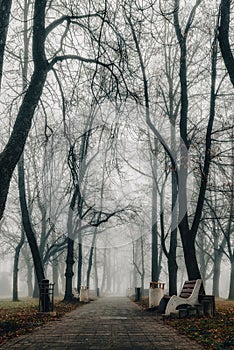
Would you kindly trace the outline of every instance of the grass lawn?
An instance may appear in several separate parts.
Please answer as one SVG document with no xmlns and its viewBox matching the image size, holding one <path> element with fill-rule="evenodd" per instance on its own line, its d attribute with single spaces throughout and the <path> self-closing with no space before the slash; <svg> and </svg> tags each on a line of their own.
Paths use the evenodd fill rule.
<svg viewBox="0 0 234 350">
<path fill-rule="evenodd" d="M 28 333 L 49 321 L 54 321 L 58 320 L 61 316 L 70 311 L 78 307 L 83 305 L 83 303 L 79 303 L 77 300 L 72 303 L 66 303 L 59 299 L 55 299 L 55 305 L 54 310 L 56 311 L 56 315 L 38 314 L 38 299 L 27 298 L 22 300 L 18 302 L 14 302 L 7 300 L 0 300 L 0 345 L 4 343 L 9 339 Z"/>
<path fill-rule="evenodd" d="M 204 347 L 204 349 L 214 350 L 218 350 L 225 349 L 225 350 L 234 349 L 234 301 L 216 298 L 216 315 L 211 318 L 206 318 L 204 317 L 200 318 L 180 319 L 166 320 L 165 323 L 176 328 L 180 333 L 184 334 L 194 340 L 195 340 Z M 136 303 L 145 309 L 149 308 L 148 297 L 146 297 L 140 302 Z"/>
</svg>

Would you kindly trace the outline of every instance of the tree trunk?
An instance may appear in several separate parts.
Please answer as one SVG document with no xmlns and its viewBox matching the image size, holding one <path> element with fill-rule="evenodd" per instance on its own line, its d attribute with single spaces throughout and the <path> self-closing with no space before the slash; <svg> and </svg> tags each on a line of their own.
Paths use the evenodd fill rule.
<svg viewBox="0 0 234 350">
<path fill-rule="evenodd" d="M 220 5 L 221 13 L 220 11 L 221 17 L 218 39 L 219 41 L 221 53 L 232 84 L 234 88 L 234 60 L 233 56 L 230 42 L 229 37 L 230 15 L 231 0 L 221 0 L 221 7 Z"/>
<path fill-rule="evenodd" d="M 90 250 L 88 263 L 87 276 L 87 282 L 86 284 L 89 289 L 90 283 L 90 277 L 92 266 L 92 262 L 94 250 L 94 249 L 93 245 Z"/>
<path fill-rule="evenodd" d="M 109 248 L 107 251 L 107 264 L 106 273 L 107 271 L 106 278 L 106 289 L 107 293 L 110 293 L 111 291 L 112 278 L 111 271 L 112 267 L 111 260 L 111 251 Z"/>
<path fill-rule="evenodd" d="M 145 267 L 144 250 L 144 243 L 142 235 L 141 236 L 140 240 L 141 246 L 141 266 L 142 270 L 141 275 L 141 292 L 143 296 L 144 293 L 144 288 L 145 272 Z"/>
<path fill-rule="evenodd" d="M 33 49 L 34 71 L 32 75 L 30 83 L 25 94 L 17 116 L 9 139 L 4 149 L 0 155 L 0 221 L 3 215 L 6 201 L 13 172 L 19 160 L 24 148 L 31 126 L 34 113 L 40 99 L 46 79 L 48 71 L 48 65 L 45 56 L 44 48 L 45 36 L 45 14 L 46 0 L 35 0 L 34 12 L 33 37 Z"/>
<path fill-rule="evenodd" d="M 73 217 L 78 191 L 77 187 L 75 189 L 72 196 L 72 197 L 69 210 L 67 224 L 68 237 L 67 250 L 66 267 L 65 276 L 66 280 L 65 285 L 65 290 L 64 301 L 71 301 L 73 298 L 72 287 L 72 283 L 74 272 L 73 273 L 74 257 L 74 236 Z"/>
<path fill-rule="evenodd" d="M 182 240 L 184 255 L 185 263 L 189 280 L 191 280 L 200 279 L 201 277 L 196 256 L 195 241 L 196 240 L 191 237 L 192 236 L 190 232 L 189 233 L 185 232 L 185 237 L 183 236 L 183 232 L 182 230 L 182 234 L 183 238 Z"/>
<path fill-rule="evenodd" d="M 95 247 L 97 231 L 97 227 L 95 227 L 94 230 L 94 232 L 92 240 L 92 245 L 90 250 L 88 263 L 87 276 L 87 285 L 89 288 L 90 282 L 90 277 L 92 266 L 93 258 Z"/>
<path fill-rule="evenodd" d="M 67 249 L 66 269 L 65 275 L 66 279 L 65 292 L 64 301 L 70 301 L 73 299 L 72 286 L 72 281 L 74 273 L 73 274 L 74 255 L 74 240 L 70 238 L 68 238 Z"/>
<path fill-rule="evenodd" d="M 174 255 L 170 256 L 169 254 L 168 260 L 168 264 L 169 282 L 169 295 L 177 295 L 177 276 L 178 266 L 176 261 L 176 257 Z"/>
<path fill-rule="evenodd" d="M 33 259 L 35 269 L 38 283 L 40 283 L 45 277 L 43 268 L 36 239 L 35 236 L 30 220 L 27 204 L 26 199 L 25 185 L 24 172 L 24 160 L 23 153 L 18 164 L 18 183 L 20 200 L 20 204 L 22 217 L 22 221 L 24 229 L 31 251 Z"/>
<path fill-rule="evenodd" d="M 220 292 L 219 291 L 219 287 L 220 279 L 221 269 L 222 253 L 218 251 L 219 252 L 215 252 L 214 262 L 213 277 L 213 281 L 212 294 L 217 297 L 219 297 Z"/>
<path fill-rule="evenodd" d="M 34 276 L 35 276 L 34 280 L 34 284 L 32 297 L 35 298 L 39 298 L 39 284 L 37 279 L 35 269 L 34 272 Z"/>
<path fill-rule="evenodd" d="M 94 253 L 94 276 L 95 288 L 97 295 L 98 297 L 99 295 L 99 291 L 98 278 L 97 263 L 97 250 L 95 246 Z"/>
<path fill-rule="evenodd" d="M 234 255 L 231 261 L 231 270 L 230 279 L 229 294 L 228 298 L 231 300 L 234 300 Z"/>
<path fill-rule="evenodd" d="M 155 153 L 153 154 L 152 165 L 152 210 L 151 214 L 152 222 L 152 244 L 151 265 L 151 281 L 157 281 L 159 280 L 160 270 L 159 258 L 158 249 L 158 234 L 157 217 L 158 213 L 157 202 L 157 149 L 158 147 L 156 138 L 154 138 L 154 143 Z"/>
<path fill-rule="evenodd" d="M 12 0 L 1 0 L 0 3 L 0 19 L 1 17 L 0 26 L 0 92 L 1 90 L 2 75 L 3 69 L 3 65 L 5 48 L 5 44 L 6 42 L 8 29 L 9 23 L 10 14 L 11 10 Z"/>
<path fill-rule="evenodd" d="M 211 137 L 215 115 L 216 93 L 215 89 L 217 70 L 217 35 L 216 33 L 212 45 L 212 65 L 211 80 L 210 103 L 210 111 L 206 134 L 204 161 L 201 173 L 201 177 L 197 202 L 192 224 L 191 229 L 189 229 L 187 207 L 187 198 L 186 194 L 187 186 L 187 150 L 189 146 L 187 136 L 187 115 L 188 111 L 187 96 L 187 84 L 186 45 L 186 35 L 183 36 L 180 30 L 180 37 L 182 41 L 180 42 L 181 52 L 180 77 L 181 83 L 181 109 L 180 134 L 184 144 L 181 145 L 181 160 L 179 176 L 179 226 L 184 253 L 185 262 L 189 279 L 192 280 L 202 277 L 201 276 L 197 261 L 195 246 L 195 241 L 201 219 L 204 203 L 206 190 L 211 161 Z"/>
<path fill-rule="evenodd" d="M 13 269 L 13 301 L 18 301 L 18 268 L 20 251 L 25 241 L 25 237 L 23 227 L 21 230 L 21 237 L 20 241 L 15 249 L 15 253 Z"/>
<path fill-rule="evenodd" d="M 28 296 L 31 297 L 33 296 L 33 286 L 32 282 L 33 276 L 33 268 L 31 262 L 27 260 L 26 262 L 27 266 L 27 280 L 28 292 Z"/>
<path fill-rule="evenodd" d="M 65 267 L 63 262 L 62 261 L 59 265 L 59 275 L 61 286 L 60 290 L 65 294 L 65 288 L 66 290 L 65 283 L 65 275 L 64 271 Z"/>
<path fill-rule="evenodd" d="M 82 240 L 81 235 L 79 235 L 80 237 L 79 236 L 78 249 L 78 261 L 77 278 L 77 288 L 78 292 L 80 292 L 82 277 L 82 267 L 83 263 L 82 250 Z"/>
<path fill-rule="evenodd" d="M 107 252 L 106 254 L 107 249 L 105 247 L 104 249 L 103 265 L 102 281 L 101 288 L 101 290 L 103 294 L 106 284 L 106 266 L 107 268 L 106 264 L 107 266 L 106 256 Z"/>
<path fill-rule="evenodd" d="M 56 253 L 53 258 L 52 267 L 53 280 L 54 286 L 54 295 L 55 297 L 59 296 L 59 283 L 58 279 L 59 275 L 58 264 L 59 266 L 58 257 Z"/>
<path fill-rule="evenodd" d="M 178 20 L 178 8 L 174 15 L 174 24 L 180 47 L 180 75 L 181 97 L 180 131 L 181 140 L 180 141 L 180 164 L 178 188 L 179 198 L 179 227 L 182 241 L 185 263 L 189 280 L 200 278 L 200 273 L 197 261 L 195 247 L 195 235 L 192 235 L 189 229 L 187 207 L 187 187 L 188 165 L 188 148 L 187 129 L 188 107 L 188 98 L 187 75 L 187 51 L 186 36 L 182 35 Z"/>
<path fill-rule="evenodd" d="M 178 223 L 177 196 L 178 196 L 177 189 L 177 185 L 176 170 L 172 166 L 171 181 L 172 200 L 171 207 L 171 230 L 170 245 L 168 257 L 168 261 L 169 283 L 169 295 L 177 295 L 177 272 L 178 268 L 177 261 L 177 231 Z M 170 105 L 171 115 L 171 147 L 174 160 L 177 159 L 176 148 L 175 122 L 175 120 L 172 115 L 173 113 L 173 109 Z M 172 104 L 172 101 L 169 103 Z"/>
</svg>

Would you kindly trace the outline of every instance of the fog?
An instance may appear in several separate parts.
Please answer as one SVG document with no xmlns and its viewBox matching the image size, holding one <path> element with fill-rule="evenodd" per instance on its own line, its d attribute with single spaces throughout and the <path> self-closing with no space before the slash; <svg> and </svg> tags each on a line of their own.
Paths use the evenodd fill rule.
<svg viewBox="0 0 234 350">
<path fill-rule="evenodd" d="M 135 287 L 141 287 L 140 275 L 138 274 L 134 281 L 134 267 L 132 263 L 132 247 L 130 243 L 124 246 L 116 248 L 107 248 L 109 274 L 111 275 L 109 288 L 99 295 L 127 295 L 135 293 Z M 10 254 L 1 259 L 0 272 L 0 299 L 12 299 L 13 259 L 15 258 Z M 221 267 L 220 290 L 220 297 L 227 298 L 228 294 L 230 279 L 230 267 L 228 262 L 224 262 Z M 27 274 L 24 262 L 21 260 L 19 270 L 19 298 L 28 297 Z M 151 281 L 150 274 L 150 257 L 148 253 L 148 258 L 145 262 L 146 266 L 146 275 L 144 280 L 145 290 L 145 294 L 147 295 L 147 290 Z M 166 268 L 166 261 L 165 264 L 165 268 L 159 281 L 166 282 L 165 293 L 168 293 L 168 276 L 165 272 Z M 62 298 L 65 292 L 62 288 L 64 285 L 65 276 L 60 276 L 59 281 L 59 293 Z M 205 283 L 206 294 L 212 294 L 212 279 L 210 279 Z M 103 272 L 103 266 L 101 263 L 98 269 L 98 279 L 102 282 Z M 91 278 L 90 290 L 91 294 L 95 295 L 95 286 L 94 279 Z M 47 276 L 52 283 L 53 281 L 51 268 L 49 265 L 47 271 Z M 103 256 L 103 251 L 101 248 L 97 255 Z M 178 276 L 184 281 L 186 278 L 186 272 L 183 276 Z M 76 285 L 76 269 L 75 271 L 74 285 Z M 181 287 L 181 281 L 178 284 L 178 291 Z M 86 281 L 82 280 L 82 285 L 86 285 Z"/>
</svg>

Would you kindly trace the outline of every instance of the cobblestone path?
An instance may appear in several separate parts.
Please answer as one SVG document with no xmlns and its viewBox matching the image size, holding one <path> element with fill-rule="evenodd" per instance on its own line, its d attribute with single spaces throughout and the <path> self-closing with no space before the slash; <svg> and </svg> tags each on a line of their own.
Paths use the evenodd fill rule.
<svg viewBox="0 0 234 350">
<path fill-rule="evenodd" d="M 143 311 L 126 297 L 108 297 L 99 299 L 73 311 L 57 321 L 52 322 L 29 334 L 10 341 L 0 348 L 5 350 L 12 349 L 31 349 L 40 350 L 44 349 L 57 350 L 57 349 L 78 350 L 88 349 L 91 350 L 114 349 L 119 350 L 130 349 L 149 350 L 147 349 L 170 350 L 176 349 L 187 350 L 197 350 L 202 348 L 197 344 L 185 337 L 180 335 L 172 328 L 163 324 L 160 317 L 153 313 Z"/>
</svg>

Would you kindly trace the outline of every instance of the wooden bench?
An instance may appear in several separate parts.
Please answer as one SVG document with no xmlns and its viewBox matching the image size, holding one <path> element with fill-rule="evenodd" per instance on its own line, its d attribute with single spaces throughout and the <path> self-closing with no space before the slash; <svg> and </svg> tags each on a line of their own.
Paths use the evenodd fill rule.
<svg viewBox="0 0 234 350">
<path fill-rule="evenodd" d="M 175 295 L 169 297 L 168 303 L 167 303 L 165 311 L 165 315 L 169 315 L 174 312 L 180 307 L 183 307 L 194 306 L 199 303 L 199 293 L 202 286 L 202 282 L 201 278 L 196 280 L 190 281 L 186 281 L 183 286 L 183 287 L 179 296 Z"/>
</svg>

